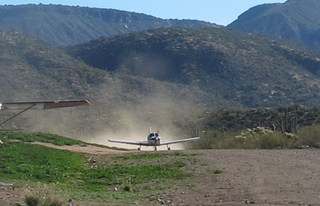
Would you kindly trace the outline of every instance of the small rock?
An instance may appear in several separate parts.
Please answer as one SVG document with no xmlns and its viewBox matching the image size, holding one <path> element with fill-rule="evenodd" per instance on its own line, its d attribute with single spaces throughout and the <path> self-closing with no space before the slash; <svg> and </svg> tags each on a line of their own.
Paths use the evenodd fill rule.
<svg viewBox="0 0 320 206">
<path fill-rule="evenodd" d="M 68 204 L 70 204 L 67 206 L 73 206 L 73 200 L 71 198 L 68 200 Z"/>
<path fill-rule="evenodd" d="M 253 201 L 246 199 L 244 200 L 245 204 L 255 204 L 254 201 Z"/>
<path fill-rule="evenodd" d="M 96 160 L 95 160 L 91 157 L 86 161 L 89 163 L 95 164 L 96 162 Z"/>
<path fill-rule="evenodd" d="M 165 201 L 159 198 L 158 197 L 158 202 L 162 205 L 166 204 L 165 203 Z"/>
</svg>

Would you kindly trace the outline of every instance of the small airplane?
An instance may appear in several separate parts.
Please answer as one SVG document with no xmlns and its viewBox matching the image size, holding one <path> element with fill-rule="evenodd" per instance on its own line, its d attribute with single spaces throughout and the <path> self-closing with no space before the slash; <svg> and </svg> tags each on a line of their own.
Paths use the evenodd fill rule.
<svg viewBox="0 0 320 206">
<path fill-rule="evenodd" d="M 171 144 L 175 144 L 185 142 L 192 141 L 200 139 L 200 137 L 196 137 L 180 139 L 176 140 L 168 141 L 161 141 L 161 136 L 160 138 L 159 132 L 152 132 L 150 127 L 149 131 L 149 135 L 147 137 L 147 141 L 130 141 L 122 140 L 108 139 L 109 142 L 120 143 L 124 144 L 139 145 L 138 151 L 139 150 L 141 150 L 141 146 L 153 146 L 155 151 L 156 151 L 158 146 L 166 145 L 168 150 L 170 150 L 172 149 L 168 146 Z"/>
<path fill-rule="evenodd" d="M 8 102 L 0 103 L 0 112 L 5 111 L 14 110 L 20 112 L 18 112 L 7 119 L 1 122 L 0 121 L 0 126 L 16 117 L 21 114 L 31 109 L 44 109 L 42 110 L 70 107 L 84 106 L 88 106 L 90 103 L 89 101 L 85 99 L 80 99 L 82 100 L 62 100 L 44 101 L 40 101 L 20 102 Z"/>
</svg>

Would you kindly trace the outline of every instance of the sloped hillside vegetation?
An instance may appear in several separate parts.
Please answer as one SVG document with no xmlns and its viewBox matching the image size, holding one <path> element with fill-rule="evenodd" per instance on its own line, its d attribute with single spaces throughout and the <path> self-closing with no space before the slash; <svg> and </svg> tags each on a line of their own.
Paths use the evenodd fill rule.
<svg viewBox="0 0 320 206">
<path fill-rule="evenodd" d="M 318 104 L 320 99 L 319 92 L 320 85 L 318 71 L 320 64 L 319 55 L 282 42 L 253 35 L 235 32 L 231 30 L 222 28 L 203 28 L 201 29 L 160 29 L 143 32 L 117 36 L 112 38 L 104 38 L 74 47 L 69 48 L 70 54 L 92 66 L 107 71 L 120 74 L 125 73 L 140 77 L 155 79 L 164 82 L 178 83 L 185 85 L 193 85 L 206 93 L 227 101 L 240 104 L 246 107 L 274 107 L 274 106 L 295 104 L 314 105 Z"/>
<path fill-rule="evenodd" d="M 253 33 L 262 34 L 266 36 L 270 36 L 297 43 L 299 43 L 305 46 L 318 51 L 320 50 L 320 40 L 319 36 L 320 26 L 319 16 L 320 2 L 317 0 L 289 0 L 284 3 L 268 4 L 259 5 L 250 9 L 239 16 L 237 20 L 231 23 L 228 27 L 237 30 Z"/>
<path fill-rule="evenodd" d="M 89 67 L 83 63 L 72 58 L 65 54 L 61 50 L 53 48 L 40 42 L 16 32 L 0 32 L 0 47 L 2 51 L 0 55 L 0 79 L 1 77 L 0 99 L 7 101 L 22 101 L 26 99 L 34 99 L 67 98 L 86 97 L 91 92 L 94 86 L 103 83 L 105 77 L 105 73 Z"/>
<path fill-rule="evenodd" d="M 166 20 L 148 15 L 111 9 L 104 9 L 73 6 L 34 4 L 13 6 L 11 5 L 0 6 L 0 29 L 13 31 L 12 30 L 28 34 L 43 41 L 47 42 L 53 45 L 72 45 L 82 43 L 104 36 L 111 36 L 119 34 L 128 33 L 135 31 L 141 31 L 153 28 L 168 27 L 194 27 L 215 26 L 217 25 L 206 22 L 194 20 Z"/>
<path fill-rule="evenodd" d="M 168 82 L 164 83 L 160 81 L 126 74 L 117 74 L 91 67 L 82 62 L 67 55 L 63 51 L 16 32 L 0 32 L 0 46 L 3 51 L 0 55 L 0 71 L 1 89 L 0 98 L 1 102 L 20 101 L 54 100 L 69 99 L 88 99 L 92 104 L 87 108 L 68 108 L 49 111 L 31 110 L 0 127 L 3 129 L 35 131 L 47 131 L 64 135 L 93 139 L 98 135 L 104 135 L 103 141 L 106 142 L 107 130 L 113 135 L 117 132 L 122 131 L 129 133 L 139 130 L 144 137 L 147 128 L 151 125 L 156 125 L 158 129 L 166 127 L 174 122 L 196 113 L 206 105 L 213 96 L 207 94 L 196 87 Z M 1 122 L 14 115 L 17 111 L 1 111 Z M 217 101 L 217 105 L 226 103 Z"/>
</svg>

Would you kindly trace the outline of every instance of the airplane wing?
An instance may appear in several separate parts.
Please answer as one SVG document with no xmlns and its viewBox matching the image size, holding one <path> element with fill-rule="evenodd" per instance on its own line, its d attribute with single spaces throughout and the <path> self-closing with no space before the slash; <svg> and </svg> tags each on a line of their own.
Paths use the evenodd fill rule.
<svg viewBox="0 0 320 206">
<path fill-rule="evenodd" d="M 84 100 L 68 100 L 48 101 L 40 101 L 20 102 L 10 102 L 0 103 L 0 110 L 19 110 L 38 109 L 54 109 L 67 107 L 86 106 L 90 104 L 88 100 L 82 99 Z"/>
<path fill-rule="evenodd" d="M 147 142 L 145 141 L 132 141 L 120 140 L 108 139 L 109 142 L 119 143 L 128 144 L 134 145 L 145 146 L 149 146 Z"/>
<path fill-rule="evenodd" d="M 191 138 L 187 138 L 175 140 L 169 141 L 161 141 L 161 144 L 159 145 L 166 145 L 180 143 L 185 142 L 192 141 L 200 139 L 200 137 L 193 137 Z"/>
<path fill-rule="evenodd" d="M 13 110 L 17 110 L 20 112 L 18 112 L 7 119 L 1 122 L 0 121 L 0 126 L 16 117 L 25 112 L 31 109 L 45 109 L 43 110 L 50 109 L 54 109 L 67 107 L 86 106 L 90 104 L 88 100 L 83 99 L 81 100 L 69 100 L 49 101 L 40 101 L 20 102 L 10 102 L 0 103 L 0 112 L 3 111 Z"/>
</svg>

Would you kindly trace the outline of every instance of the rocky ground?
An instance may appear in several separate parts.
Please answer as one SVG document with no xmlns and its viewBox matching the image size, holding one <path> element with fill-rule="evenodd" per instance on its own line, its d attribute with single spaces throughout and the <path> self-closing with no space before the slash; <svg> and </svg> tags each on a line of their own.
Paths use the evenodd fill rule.
<svg viewBox="0 0 320 206">
<path fill-rule="evenodd" d="M 195 175 L 188 180 L 194 186 L 186 188 L 180 188 L 167 194 L 175 205 L 234 205 L 234 206 L 251 204 L 254 205 L 278 205 L 320 205 L 320 163 L 320 150 L 311 150 L 214 150 L 198 151 L 201 162 L 199 167 L 195 168 Z"/>
</svg>

